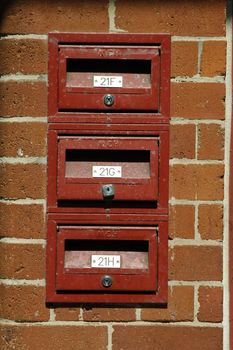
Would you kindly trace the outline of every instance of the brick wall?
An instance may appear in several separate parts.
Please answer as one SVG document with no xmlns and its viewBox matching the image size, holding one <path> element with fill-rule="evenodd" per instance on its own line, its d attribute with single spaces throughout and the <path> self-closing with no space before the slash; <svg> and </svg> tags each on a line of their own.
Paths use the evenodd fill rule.
<svg viewBox="0 0 233 350">
<path fill-rule="evenodd" d="M 224 0 L 189 1 L 95 0 L 83 0 L 36 1 L 17 0 L 2 3 L 0 53 L 0 131 L 1 135 L 0 164 L 0 232 L 1 236 L 0 255 L 1 334 L 0 349 L 31 349 L 36 350 L 63 349 L 153 350 L 229 350 L 227 312 L 227 248 L 228 172 L 230 120 L 229 106 L 230 90 L 226 84 L 226 71 L 230 70 L 226 63 L 226 51 L 231 39 L 225 15 L 230 12 Z M 171 119 L 170 159 L 169 293 L 168 308 L 87 308 L 69 307 L 45 308 L 45 261 L 46 161 L 47 99 L 47 32 L 54 31 L 72 31 L 163 32 L 172 34 Z"/>
</svg>

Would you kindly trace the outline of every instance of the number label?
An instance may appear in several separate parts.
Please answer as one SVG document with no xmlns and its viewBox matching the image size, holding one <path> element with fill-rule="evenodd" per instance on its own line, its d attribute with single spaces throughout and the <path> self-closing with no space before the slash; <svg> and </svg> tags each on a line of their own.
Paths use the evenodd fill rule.
<svg viewBox="0 0 233 350">
<path fill-rule="evenodd" d="M 121 76 L 94 76 L 93 79 L 93 86 L 96 87 L 123 87 L 123 77 Z"/>
<path fill-rule="evenodd" d="M 122 167 L 120 166 L 93 166 L 92 169 L 92 177 L 97 177 L 114 178 L 121 178 L 122 176 Z"/>
<path fill-rule="evenodd" d="M 121 259 L 120 255 L 92 255 L 91 258 L 91 267 L 100 268 L 120 268 L 121 266 Z"/>
</svg>

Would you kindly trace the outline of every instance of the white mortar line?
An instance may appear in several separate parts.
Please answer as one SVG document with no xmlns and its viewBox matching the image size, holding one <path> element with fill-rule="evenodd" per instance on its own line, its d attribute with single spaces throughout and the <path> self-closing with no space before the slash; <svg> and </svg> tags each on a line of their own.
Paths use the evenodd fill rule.
<svg viewBox="0 0 233 350">
<path fill-rule="evenodd" d="M 0 76 L 0 82 L 17 81 L 43 81 L 47 82 L 47 74 L 38 74 L 34 75 L 30 74 L 23 74 L 20 73 L 16 74 L 9 74 Z"/>
<path fill-rule="evenodd" d="M 197 73 L 199 77 L 201 73 L 201 65 L 202 57 L 203 45 L 203 41 L 199 41 L 198 44 L 198 60 L 197 71 L 198 69 Z"/>
<path fill-rule="evenodd" d="M 197 36 L 172 36 L 172 42 L 181 41 L 226 41 L 226 37 L 222 36 L 216 36 L 212 37 L 204 36 L 199 37 Z"/>
<path fill-rule="evenodd" d="M 199 207 L 197 203 L 196 202 L 195 209 L 195 217 L 194 226 L 195 240 L 199 242 L 213 242 L 213 240 L 202 240 L 199 232 L 199 221 L 198 217 Z"/>
<path fill-rule="evenodd" d="M 210 287 L 222 287 L 223 285 L 221 281 L 184 281 L 170 280 L 172 281 L 168 281 L 168 285 L 171 286 L 194 286 L 201 287 L 199 286 Z"/>
<path fill-rule="evenodd" d="M 194 285 L 194 322 L 199 322 L 197 317 L 198 317 L 199 308 L 200 306 L 198 298 L 199 288 L 197 285 Z"/>
<path fill-rule="evenodd" d="M 232 102 L 232 0 L 227 0 L 227 16 L 226 27 L 227 49 L 226 72 L 226 89 L 225 112 L 225 162 L 224 191 L 224 236 L 223 259 L 223 281 L 224 285 L 223 302 L 223 348 L 226 350 L 230 349 L 229 338 L 230 329 L 229 320 L 229 199 L 229 190 L 230 156 L 230 142 L 231 138 L 231 134 Z"/>
<path fill-rule="evenodd" d="M 8 199 L 4 198 L 6 199 L 0 199 L 0 203 L 8 204 L 27 205 L 36 204 L 40 205 L 44 205 L 46 204 L 46 200 L 44 199 L 36 199 L 30 198 L 18 199 L 14 199 L 12 198 Z"/>
<path fill-rule="evenodd" d="M 220 125 L 224 126 L 225 124 L 225 120 L 207 119 L 193 119 L 177 118 L 173 118 L 170 120 L 170 124 L 173 125 L 185 125 L 192 124 L 196 125 L 201 124 L 213 124 Z"/>
<path fill-rule="evenodd" d="M 84 320 L 83 315 L 83 309 L 81 306 L 80 308 L 79 321 L 83 321 Z"/>
<path fill-rule="evenodd" d="M 21 123 L 32 123 L 30 122 L 37 123 L 47 123 L 48 118 L 46 117 L 13 117 L 7 116 L 5 117 L 0 117 L 0 123 L 16 123 L 14 122 Z"/>
<path fill-rule="evenodd" d="M 174 158 L 169 160 L 169 165 L 204 165 L 215 165 L 224 164 L 224 160 L 201 160 L 185 158 Z"/>
<path fill-rule="evenodd" d="M 20 244 L 37 245 L 41 245 L 45 246 L 46 242 L 46 240 L 44 239 L 35 239 L 29 238 L 27 239 L 23 238 L 7 237 L 3 237 L 5 238 L 0 238 L 0 245 L 1 243 L 10 244 Z"/>
<path fill-rule="evenodd" d="M 190 82 L 197 83 L 225 83 L 225 78 L 224 76 L 206 77 L 202 77 L 198 75 L 197 76 L 189 77 L 184 76 L 180 76 L 173 78 L 170 79 L 171 82 L 174 83 Z"/>
<path fill-rule="evenodd" d="M 0 283 L 1 285 L 14 286 L 24 286 L 22 285 L 29 286 L 45 286 L 45 280 L 43 279 L 30 280 L 22 279 L 0 279 Z"/>
<path fill-rule="evenodd" d="M 47 162 L 47 157 L 0 157 L 0 163 L 7 164 L 46 164 Z"/>
<path fill-rule="evenodd" d="M 135 317 L 136 321 L 140 321 L 141 319 L 141 308 L 136 308 L 135 311 Z"/>
<path fill-rule="evenodd" d="M 33 34 L 9 34 L 11 35 L 6 35 L 0 36 L 0 40 L 11 39 L 17 40 L 26 39 L 32 39 L 43 40 L 47 40 L 48 38 L 48 36 L 47 35 Z"/>
<path fill-rule="evenodd" d="M 199 124 L 197 123 L 195 123 L 195 158 L 197 161 L 198 157 L 199 143 Z"/>
<path fill-rule="evenodd" d="M 108 339 L 107 350 L 112 350 L 112 335 L 113 331 L 114 331 L 111 323 L 109 323 L 107 327 L 108 333 Z"/>
<path fill-rule="evenodd" d="M 49 321 L 52 322 L 56 321 L 56 314 L 54 309 L 52 308 L 48 311 L 50 311 L 50 316 Z"/>
<path fill-rule="evenodd" d="M 198 200 L 180 199 L 176 199 L 172 198 L 169 200 L 169 204 L 172 205 L 194 205 L 199 204 L 197 205 L 203 204 L 207 204 L 205 205 L 212 204 L 218 204 L 222 205 L 223 203 L 223 201 L 219 200 Z"/>
<path fill-rule="evenodd" d="M 109 32 L 126 32 L 126 31 L 116 27 L 115 20 L 116 4 L 116 0 L 109 0 L 108 7 L 109 26 Z"/>
<path fill-rule="evenodd" d="M 171 325 L 174 327 L 187 327 L 218 328 L 222 328 L 222 323 L 195 322 L 191 321 L 171 321 L 167 322 L 147 321 L 140 321 L 124 322 L 120 321 L 118 322 L 112 322 L 112 326 L 136 326 L 151 327 L 149 326 L 158 327 L 170 327 Z M 83 321 L 84 322 L 76 321 L 53 321 L 31 322 L 19 322 L 11 320 L 4 319 L 0 319 L 0 323 L 3 325 L 13 325 L 18 327 L 25 326 L 35 327 L 42 326 L 46 327 L 53 326 L 61 327 L 64 326 L 87 327 L 93 326 L 94 327 L 98 327 L 109 326 L 109 322 Z M 113 330 L 114 333 L 114 327 Z"/>
<path fill-rule="evenodd" d="M 197 237 L 194 239 L 186 239 L 176 238 L 172 240 L 169 240 L 169 247 L 182 246 L 193 246 L 197 247 L 204 246 L 215 246 L 222 247 L 223 245 L 224 244 L 220 241 L 212 240 L 202 240 Z"/>
</svg>

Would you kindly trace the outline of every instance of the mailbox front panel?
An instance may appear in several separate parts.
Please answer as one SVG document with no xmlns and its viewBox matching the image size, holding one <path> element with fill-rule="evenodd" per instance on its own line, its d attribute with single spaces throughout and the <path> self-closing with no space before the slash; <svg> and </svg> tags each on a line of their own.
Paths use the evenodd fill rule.
<svg viewBox="0 0 233 350">
<path fill-rule="evenodd" d="M 88 200 L 101 200 L 105 199 L 120 200 L 158 200 L 158 139 L 150 137 L 146 138 L 134 137 L 136 138 L 120 137 L 87 137 L 83 136 L 71 137 L 65 137 L 61 136 L 58 141 L 58 199 L 65 199 Z M 113 193 L 105 193 L 104 190 L 109 188 Z"/>
<path fill-rule="evenodd" d="M 59 88 L 58 105 L 59 109 L 96 110 L 151 110 L 158 111 L 159 107 L 159 101 L 160 81 L 159 77 L 160 69 L 159 47 L 144 47 L 94 46 L 65 46 L 63 45 L 59 47 Z M 105 97 L 109 95 L 112 101 L 107 101 Z"/>
<path fill-rule="evenodd" d="M 107 216 L 82 214 L 49 214 L 48 221 L 47 246 L 47 283 L 46 288 L 47 302 L 110 303 L 152 303 L 157 302 L 166 304 L 167 294 L 167 221 L 166 216 L 155 217 L 151 216 L 144 217 L 136 216 L 123 219 L 118 214 L 109 221 Z M 131 219 L 131 225 L 125 225 L 128 220 Z"/>
<path fill-rule="evenodd" d="M 57 239 L 57 261 L 56 288 L 63 290 L 102 291 L 106 292 L 117 291 L 152 291 L 157 289 L 157 228 L 147 227 L 143 228 L 133 227 L 102 227 L 70 226 L 58 228 Z M 111 285 L 105 287 L 103 278 L 109 276 Z"/>
</svg>

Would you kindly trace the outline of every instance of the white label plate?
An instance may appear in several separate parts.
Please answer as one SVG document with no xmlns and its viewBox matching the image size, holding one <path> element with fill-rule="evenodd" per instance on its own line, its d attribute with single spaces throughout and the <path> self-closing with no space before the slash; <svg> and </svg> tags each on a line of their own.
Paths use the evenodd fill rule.
<svg viewBox="0 0 233 350">
<path fill-rule="evenodd" d="M 113 178 L 121 178 L 122 176 L 122 167 L 120 166 L 92 166 L 92 177 L 96 177 Z"/>
<path fill-rule="evenodd" d="M 121 266 L 121 259 L 120 255 L 92 255 L 91 258 L 91 267 L 100 268 L 120 268 Z"/>
<path fill-rule="evenodd" d="M 93 76 L 93 86 L 96 87 L 123 87 L 123 77 L 121 76 Z"/>
</svg>

